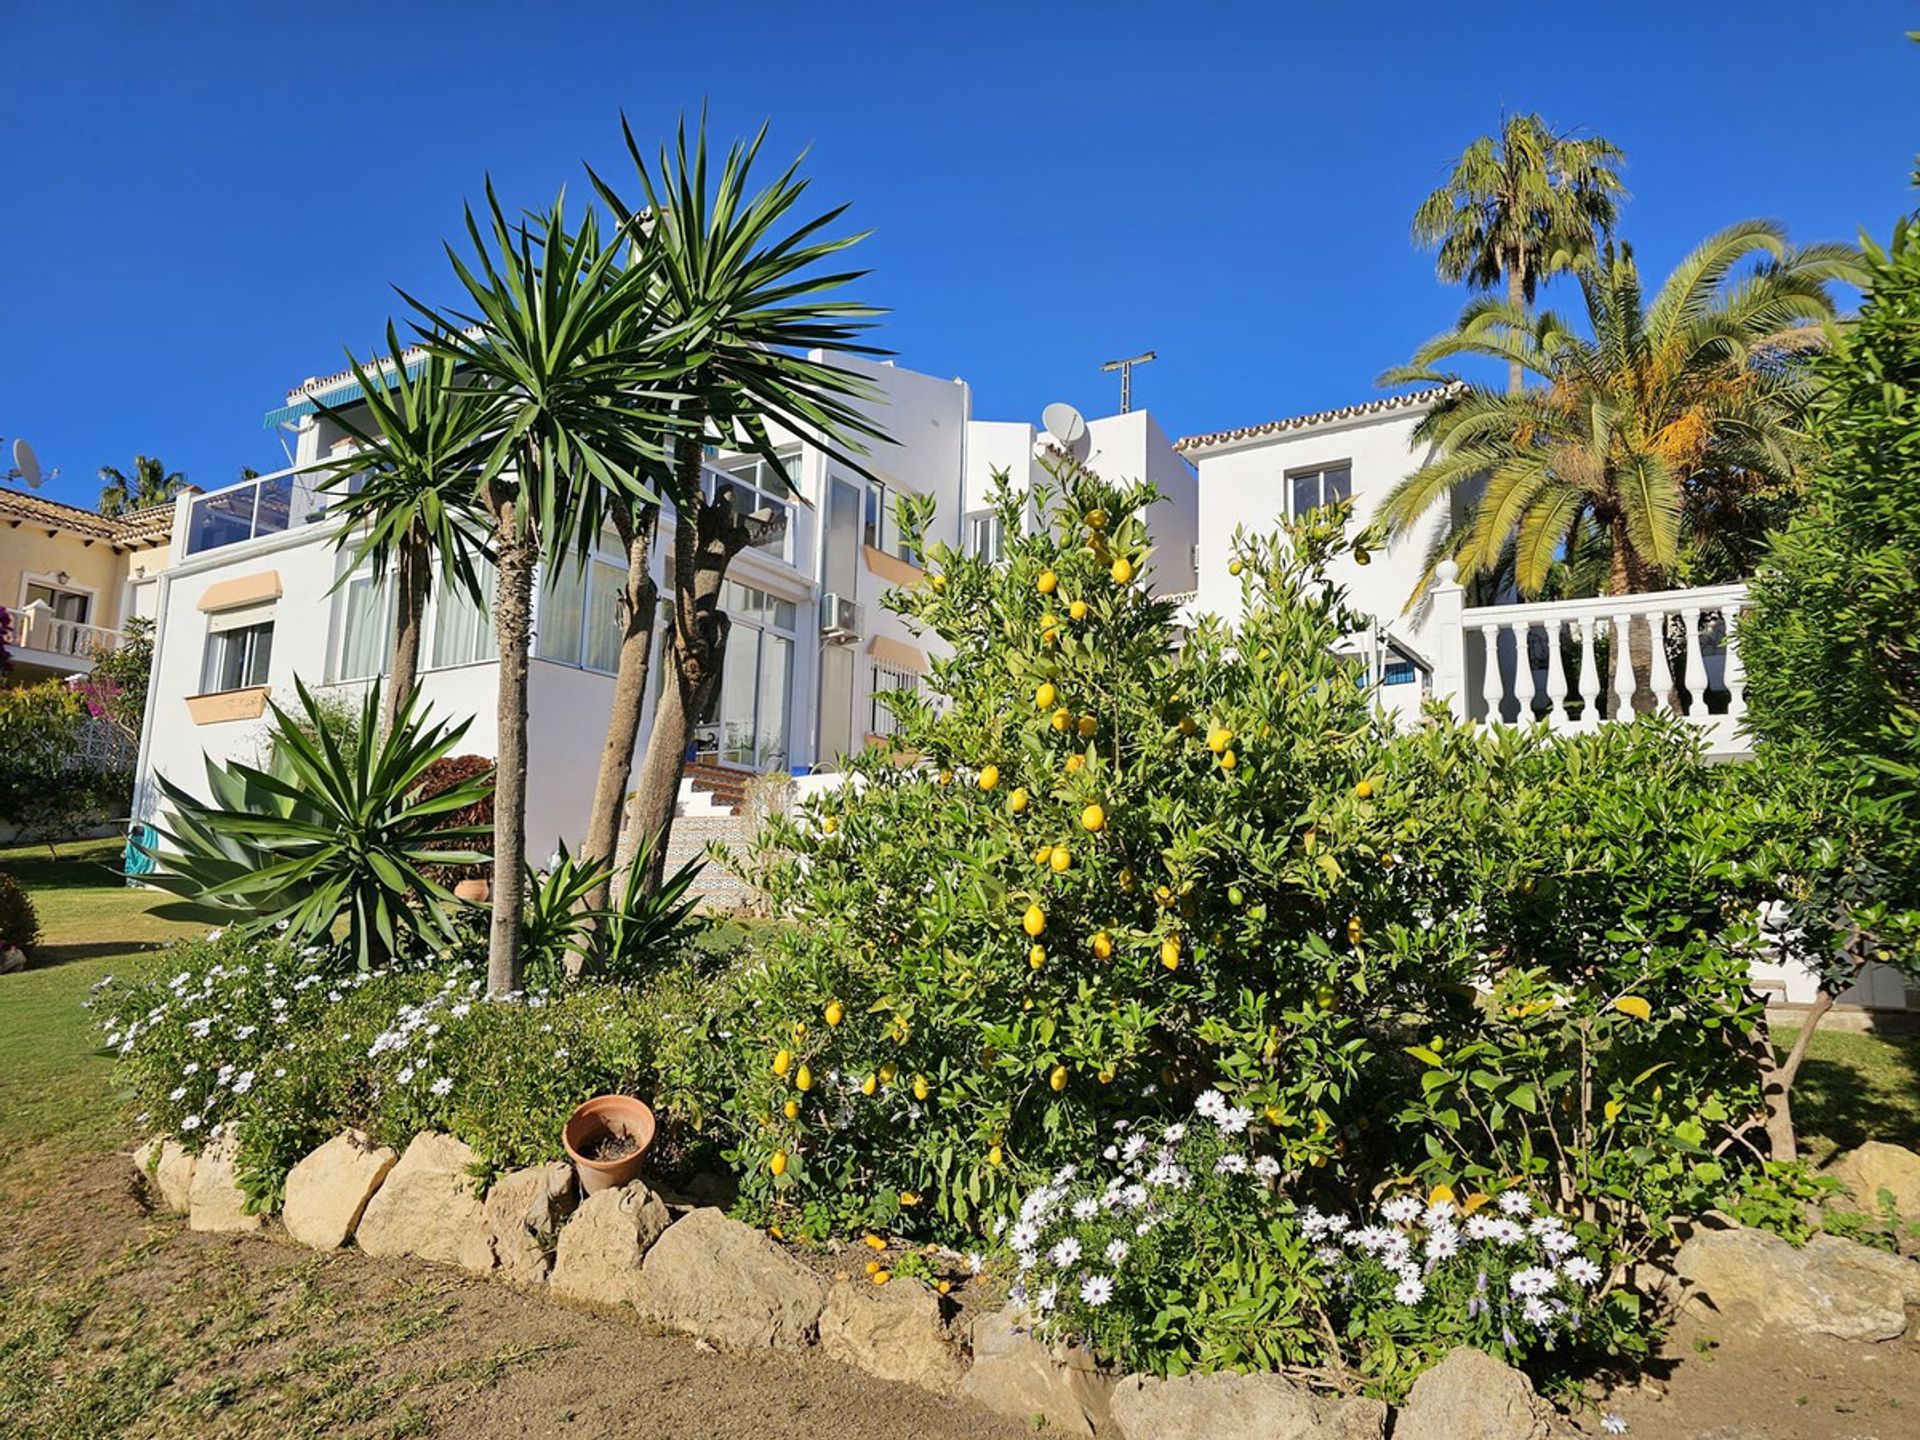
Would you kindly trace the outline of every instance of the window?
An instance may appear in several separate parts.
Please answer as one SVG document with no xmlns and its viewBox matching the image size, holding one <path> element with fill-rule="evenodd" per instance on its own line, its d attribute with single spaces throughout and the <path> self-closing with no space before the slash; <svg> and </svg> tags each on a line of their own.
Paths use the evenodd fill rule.
<svg viewBox="0 0 1920 1440">
<path fill-rule="evenodd" d="M 1288 477 L 1291 494 L 1291 513 L 1296 518 L 1303 517 L 1317 509 L 1349 500 L 1352 494 L 1351 465 L 1344 462 L 1311 470 L 1292 473 Z"/>
<path fill-rule="evenodd" d="M 211 616 L 200 687 L 203 695 L 267 685 L 274 629 L 273 606 L 252 606 Z"/>
<path fill-rule="evenodd" d="M 880 736 L 890 736 L 896 733 L 899 723 L 883 696 L 901 691 L 917 694 L 921 687 L 921 676 L 915 672 L 875 663 L 873 670 L 869 733 Z"/>
<path fill-rule="evenodd" d="M 967 554 L 990 565 L 998 565 L 1004 556 L 1005 532 L 1002 517 L 996 510 L 970 515 L 967 519 Z"/>
<path fill-rule="evenodd" d="M 759 517 L 765 524 L 765 532 L 753 547 L 785 561 L 791 561 L 791 492 L 770 463 L 758 456 L 743 460 L 727 461 L 716 468 L 730 479 L 733 509 L 743 517 Z M 797 482 L 800 451 L 780 453 L 781 464 L 789 478 Z M 710 483 L 724 483 L 715 478 Z"/>
<path fill-rule="evenodd" d="M 1387 661 L 1383 667 L 1381 683 L 1385 686 L 1412 684 L 1417 681 L 1417 671 L 1413 662 L 1404 660 Z"/>
<path fill-rule="evenodd" d="M 537 624 L 536 653 L 540 658 L 570 665 L 579 665 L 582 651 L 582 632 L 585 610 L 586 578 L 578 562 L 570 558 L 551 569 L 540 598 Z"/>
<path fill-rule="evenodd" d="M 50 619 L 83 623 L 89 622 L 92 596 L 88 593 L 64 589 L 57 585 L 41 582 L 30 582 L 25 585 L 23 606 L 43 602 L 51 612 Z"/>
<path fill-rule="evenodd" d="M 799 617 L 796 603 L 730 580 L 723 587 L 720 603 L 732 621 L 719 685 L 702 723 L 697 742 L 700 752 L 728 763 L 761 770 L 784 769 L 788 762 L 789 711 L 795 643 L 792 633 Z"/>
<path fill-rule="evenodd" d="M 863 533 L 865 545 L 915 565 L 920 564 L 918 555 L 905 541 L 900 532 L 897 515 L 899 493 L 879 480 L 868 480 L 866 488 Z"/>
<path fill-rule="evenodd" d="M 498 583 L 497 567 L 483 560 L 476 564 L 485 605 L 477 607 L 463 589 L 441 587 L 436 596 L 435 630 L 432 663 L 434 667 L 451 667 L 496 659 L 497 653 L 492 614 Z"/>
<path fill-rule="evenodd" d="M 393 587 L 391 574 L 377 582 L 369 569 L 354 575 L 341 588 L 339 605 L 338 650 L 333 676 L 337 682 L 376 678 L 385 672 L 390 637 L 393 629 Z"/>
</svg>

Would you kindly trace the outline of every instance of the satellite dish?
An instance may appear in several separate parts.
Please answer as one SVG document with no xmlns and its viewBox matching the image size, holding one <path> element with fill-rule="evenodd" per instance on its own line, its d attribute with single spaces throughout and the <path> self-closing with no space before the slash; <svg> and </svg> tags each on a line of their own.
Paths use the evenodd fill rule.
<svg viewBox="0 0 1920 1440">
<path fill-rule="evenodd" d="M 1074 459 L 1084 461 L 1090 447 L 1090 437 L 1087 422 L 1078 410 L 1066 402 L 1054 402 L 1045 407 L 1042 418 L 1044 428 L 1059 448 Z"/>
<path fill-rule="evenodd" d="M 30 444 L 24 438 L 15 438 L 12 447 L 14 467 L 20 477 L 32 488 L 38 488 L 43 482 L 43 473 L 36 454 Z"/>
</svg>

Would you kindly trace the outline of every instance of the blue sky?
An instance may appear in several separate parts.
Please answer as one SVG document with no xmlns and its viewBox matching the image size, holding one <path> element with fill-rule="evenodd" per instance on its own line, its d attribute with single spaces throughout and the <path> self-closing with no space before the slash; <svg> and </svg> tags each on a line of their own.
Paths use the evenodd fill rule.
<svg viewBox="0 0 1920 1440">
<path fill-rule="evenodd" d="M 1801 240 L 1883 233 L 1916 199 L 1907 186 L 1920 140 L 1919 6 L 1887 0 L 1518 7 L 1518 29 L 1496 32 L 1497 10 L 1406 4 L 874 4 L 721 3 L 608 7 L 411 3 L 275 6 L 0 2 L 7 99 L 0 117 L 0 436 L 26 435 L 61 476 L 45 493 L 91 505 L 97 466 L 152 452 L 205 486 L 285 462 L 259 417 L 305 376 L 340 368 L 343 344 L 366 348 L 398 305 L 390 286 L 451 300 L 442 246 L 488 171 L 509 203 L 544 203 L 563 182 L 584 196 L 581 162 L 619 166 L 618 111 L 648 138 L 709 101 L 715 131 L 729 137 L 770 119 L 776 159 L 810 146 L 814 194 L 875 233 L 856 253 L 875 272 L 859 293 L 892 309 L 881 338 L 910 367 L 971 380 L 981 416 L 1030 419 L 1056 398 L 1098 415 L 1117 408 L 1117 385 L 1098 362 L 1153 347 L 1161 359 L 1137 372 L 1136 398 L 1178 436 L 1367 398 L 1378 373 L 1448 322 L 1460 302 L 1407 241 L 1408 216 L 1452 156 L 1511 107 L 1603 133 L 1628 150 L 1633 198 L 1621 229 L 1657 273 L 1713 228 L 1756 213 L 1781 218 Z"/>
</svg>

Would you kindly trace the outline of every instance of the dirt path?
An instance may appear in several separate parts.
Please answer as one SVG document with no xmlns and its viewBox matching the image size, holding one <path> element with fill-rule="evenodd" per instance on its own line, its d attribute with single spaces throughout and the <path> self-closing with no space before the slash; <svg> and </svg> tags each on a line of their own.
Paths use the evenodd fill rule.
<svg viewBox="0 0 1920 1440">
<path fill-rule="evenodd" d="M 901 1440 L 995 1440 L 1026 1433 L 963 1404 L 879 1381 L 812 1356 L 727 1356 L 628 1319 L 601 1318 L 426 1264 L 368 1260 L 352 1252 L 324 1256 L 262 1239 L 195 1235 L 178 1220 L 151 1216 L 133 1196 L 127 1160 L 116 1156 L 92 1160 L 32 1211 L 8 1217 L 0 1237 L 0 1435 L 47 1437 L 459 1436 L 503 1440 L 602 1435 L 680 1440 Z"/>
</svg>

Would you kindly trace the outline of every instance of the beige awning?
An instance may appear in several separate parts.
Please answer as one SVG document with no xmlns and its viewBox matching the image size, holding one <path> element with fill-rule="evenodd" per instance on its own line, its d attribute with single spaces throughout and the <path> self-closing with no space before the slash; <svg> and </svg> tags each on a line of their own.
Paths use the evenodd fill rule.
<svg viewBox="0 0 1920 1440">
<path fill-rule="evenodd" d="M 875 636 L 869 641 L 868 654 L 875 663 L 891 668 L 923 675 L 929 670 L 927 658 L 920 650 L 903 642 L 882 636 Z"/>
<path fill-rule="evenodd" d="M 204 612 L 220 611 L 277 599 L 283 594 L 278 570 L 267 570 L 216 582 L 208 587 L 198 601 L 198 608 Z"/>
</svg>

